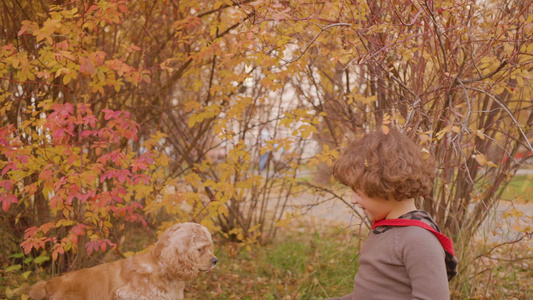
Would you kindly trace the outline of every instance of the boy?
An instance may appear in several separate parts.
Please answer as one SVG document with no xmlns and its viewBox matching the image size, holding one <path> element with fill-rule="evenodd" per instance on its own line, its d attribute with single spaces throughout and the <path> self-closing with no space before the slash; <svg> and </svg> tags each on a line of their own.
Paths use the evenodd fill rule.
<svg viewBox="0 0 533 300">
<path fill-rule="evenodd" d="M 391 128 L 387 134 L 381 131 L 374 131 L 349 144 L 333 167 L 333 174 L 336 179 L 353 189 L 352 203 L 359 206 L 374 225 L 362 249 L 353 292 L 343 297 L 334 299 L 429 299 L 434 300 L 449 299 L 448 280 L 456 274 L 457 260 L 453 254 L 450 242 L 446 252 L 440 238 L 450 241 L 440 234 L 440 230 L 428 213 L 415 207 L 415 198 L 429 194 L 432 189 L 435 168 L 433 159 L 423 153 L 419 147 L 397 129 Z M 415 223 L 422 221 L 423 228 L 417 226 L 380 226 L 380 222 Z"/>
</svg>

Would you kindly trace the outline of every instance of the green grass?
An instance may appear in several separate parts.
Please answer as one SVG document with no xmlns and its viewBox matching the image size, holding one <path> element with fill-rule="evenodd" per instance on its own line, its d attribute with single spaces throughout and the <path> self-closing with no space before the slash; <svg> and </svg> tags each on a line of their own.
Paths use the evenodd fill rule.
<svg viewBox="0 0 533 300">
<path fill-rule="evenodd" d="M 251 247 L 248 251 L 234 243 L 215 243 L 215 253 L 219 259 L 219 263 L 213 271 L 202 274 L 186 286 L 185 299 L 222 299 L 304 299 L 309 300 L 343 296 L 351 292 L 353 287 L 353 279 L 357 271 L 358 241 L 350 230 L 343 227 L 301 221 L 301 226 L 294 225 L 282 231 L 272 244 Z M 504 245 L 499 241 L 491 242 L 485 239 L 470 241 L 468 248 L 461 251 L 460 273 L 450 284 L 452 299 L 533 299 L 533 271 L 531 267 L 533 252 L 529 241 Z M 0 299 L 18 299 L 27 292 L 29 285 L 36 280 L 35 276 L 24 277 L 24 270 L 3 273 L 0 269 Z M 130 240 L 132 248 L 142 247 L 152 241 L 141 237 Z M 8 262 L 4 262 L 4 268 L 8 266 Z"/>
<path fill-rule="evenodd" d="M 511 181 L 502 194 L 502 199 L 509 200 L 516 200 L 520 202 L 528 202 L 533 203 L 533 175 L 517 175 L 513 177 Z"/>
<path fill-rule="evenodd" d="M 261 247 L 257 246 L 250 251 L 243 251 L 236 253 L 236 245 L 228 245 L 217 248 L 216 254 L 219 259 L 219 264 L 212 272 L 204 274 L 189 284 L 186 290 L 186 299 L 322 299 L 335 296 L 342 296 L 351 292 L 353 288 L 353 279 L 357 270 L 356 260 L 357 251 L 354 240 L 349 244 L 350 239 L 349 232 L 338 233 L 334 230 L 328 233 L 288 233 L 279 242 Z"/>
<path fill-rule="evenodd" d="M 229 243 L 216 243 L 214 250 L 220 262 L 213 271 L 203 274 L 188 284 L 185 293 L 186 299 L 321 299 L 348 294 L 353 290 L 353 279 L 357 270 L 357 240 L 353 238 L 350 229 L 328 226 L 323 229 L 316 229 L 314 225 L 307 224 L 303 226 L 292 226 L 290 230 L 281 228 L 278 239 L 274 243 L 262 246 L 254 245 L 249 251 L 238 245 Z M 19 299 L 27 294 L 30 285 L 36 282 L 35 273 L 24 274 L 22 270 L 3 273 L 10 263 L 5 262 L 0 271 L 0 299 Z M 129 247 L 142 249 L 144 244 L 152 242 L 145 238 L 138 240 L 133 236 Z"/>
</svg>

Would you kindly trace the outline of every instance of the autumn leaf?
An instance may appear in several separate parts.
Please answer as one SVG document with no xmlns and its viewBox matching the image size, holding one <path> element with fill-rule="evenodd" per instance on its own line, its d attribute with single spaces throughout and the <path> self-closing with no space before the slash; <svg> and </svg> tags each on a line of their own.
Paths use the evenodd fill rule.
<svg viewBox="0 0 533 300">
<path fill-rule="evenodd" d="M 8 212 L 11 205 L 11 204 L 18 203 L 18 199 L 17 198 L 14 194 L 10 193 L 1 193 L 0 196 L 0 202 L 2 205 L 2 210 L 4 210 L 4 212 Z"/>
<path fill-rule="evenodd" d="M 486 164 L 487 163 L 487 159 L 486 159 L 485 155 L 484 155 L 480 153 L 477 154 L 472 156 L 474 157 L 473 158 L 482 166 Z"/>
</svg>

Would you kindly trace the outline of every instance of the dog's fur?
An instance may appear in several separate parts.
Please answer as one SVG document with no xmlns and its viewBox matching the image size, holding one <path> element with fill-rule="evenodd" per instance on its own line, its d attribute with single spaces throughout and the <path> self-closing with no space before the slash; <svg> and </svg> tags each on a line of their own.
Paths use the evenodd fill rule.
<svg viewBox="0 0 533 300">
<path fill-rule="evenodd" d="M 97 299 L 129 300 L 158 299 L 183 299 L 184 282 L 195 278 L 200 271 L 208 271 L 215 266 L 217 259 L 213 254 L 213 246 L 210 233 L 204 226 L 193 223 L 184 223 L 175 225 L 164 232 L 156 244 L 148 252 L 124 259 L 69 273 L 46 282 L 42 281 L 32 286 L 29 295 L 34 299 L 66 300 Z"/>
</svg>

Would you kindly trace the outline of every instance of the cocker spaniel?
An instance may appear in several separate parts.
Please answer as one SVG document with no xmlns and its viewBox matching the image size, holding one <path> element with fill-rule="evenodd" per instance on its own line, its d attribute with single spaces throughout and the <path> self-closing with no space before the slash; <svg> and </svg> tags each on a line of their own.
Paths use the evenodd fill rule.
<svg viewBox="0 0 533 300">
<path fill-rule="evenodd" d="M 69 300 L 88 299 L 95 300 L 99 299 L 128 300 L 169 299 L 183 299 L 184 282 L 193 279 L 202 271 L 209 271 L 215 266 L 218 260 L 213 253 L 213 245 L 210 233 L 204 226 L 194 223 L 177 224 L 165 231 L 153 248 L 144 253 L 121 260 L 71 272 L 46 282 L 42 281 L 32 286 L 29 294 L 32 299 Z"/>
</svg>

